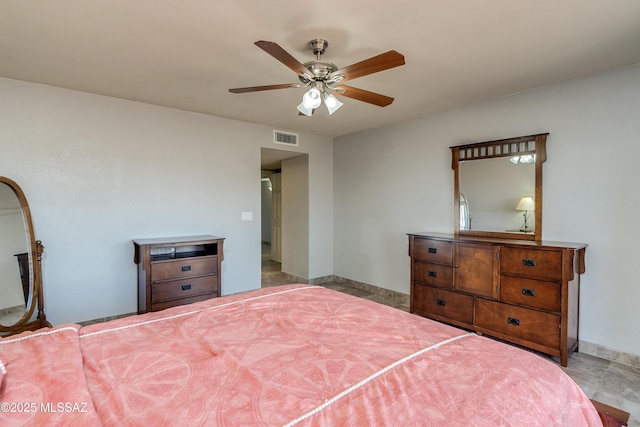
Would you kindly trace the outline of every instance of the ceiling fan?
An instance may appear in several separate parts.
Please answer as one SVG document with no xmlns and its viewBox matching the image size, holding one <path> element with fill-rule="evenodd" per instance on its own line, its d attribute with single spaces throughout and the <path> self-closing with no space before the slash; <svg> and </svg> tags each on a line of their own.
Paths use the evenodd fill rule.
<svg viewBox="0 0 640 427">
<path fill-rule="evenodd" d="M 392 50 L 340 69 L 335 64 L 321 60 L 328 45 L 328 41 L 318 38 L 309 42 L 309 46 L 317 60 L 302 64 L 276 43 L 269 41 L 258 41 L 253 43 L 275 58 L 295 72 L 298 76 L 300 83 L 281 84 L 228 89 L 232 93 L 241 93 L 288 88 L 311 87 L 303 96 L 303 100 L 298 107 L 300 115 L 312 116 L 313 112 L 324 101 L 330 115 L 343 105 L 334 95 L 335 94 L 383 107 L 392 103 L 395 98 L 341 84 L 343 82 L 406 64 L 405 63 L 404 56 L 396 51 Z"/>
</svg>

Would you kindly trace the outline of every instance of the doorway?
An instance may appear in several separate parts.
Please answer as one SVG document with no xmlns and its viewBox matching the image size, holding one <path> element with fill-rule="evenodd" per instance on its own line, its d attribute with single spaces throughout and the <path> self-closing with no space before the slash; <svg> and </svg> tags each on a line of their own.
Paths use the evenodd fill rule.
<svg viewBox="0 0 640 427">
<path fill-rule="evenodd" d="M 302 254 L 308 254 L 308 185 L 304 186 L 306 194 L 300 195 L 300 184 L 308 181 L 308 155 L 300 152 L 261 148 L 261 286 L 266 287 L 295 282 L 300 282 L 300 278 L 306 278 L 308 270 L 308 257 L 300 256 Z M 301 220 L 307 226 L 301 228 Z"/>
<path fill-rule="evenodd" d="M 279 285 L 283 278 L 282 270 L 281 235 L 281 201 L 280 170 L 267 170 L 263 169 L 261 180 L 261 287 L 266 287 Z"/>
</svg>

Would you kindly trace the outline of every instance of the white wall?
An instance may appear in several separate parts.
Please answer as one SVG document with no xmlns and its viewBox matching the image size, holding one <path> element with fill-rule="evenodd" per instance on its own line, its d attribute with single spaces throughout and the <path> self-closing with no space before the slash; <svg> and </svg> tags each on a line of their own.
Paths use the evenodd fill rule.
<svg viewBox="0 0 640 427">
<path fill-rule="evenodd" d="M 273 128 L 210 116 L 7 79 L 0 79 L 0 174 L 14 180 L 22 187 L 30 204 L 36 236 L 45 246 L 43 265 L 46 313 L 51 323 L 58 324 L 134 312 L 137 306 L 136 275 L 131 238 L 211 234 L 225 237 L 223 272 L 223 293 L 228 294 L 258 288 L 260 284 L 260 213 L 261 209 L 260 146 L 273 147 Z M 310 177 L 310 187 L 318 189 L 318 197 L 330 198 L 332 190 L 332 142 L 330 138 L 301 134 L 299 152 L 309 154 L 309 167 L 325 173 Z M 331 235 L 332 219 L 314 218 L 308 227 L 314 236 L 309 244 L 332 247 Z M 332 255 L 330 251 L 323 258 L 311 260 L 316 270 L 332 272 Z M 241 221 L 242 211 L 254 212 L 254 221 Z M 331 199 L 315 201 L 312 193 L 310 202 L 332 204 Z"/>
<path fill-rule="evenodd" d="M 453 230 L 453 178 L 449 146 L 545 132 L 550 132 L 547 144 L 548 159 L 544 166 L 543 239 L 548 240 L 589 243 L 586 253 L 586 274 L 582 275 L 580 339 L 633 355 L 640 355 L 637 327 L 640 323 L 640 290 L 637 266 L 636 216 L 640 209 L 638 190 L 640 177 L 640 66 L 546 88 L 426 117 L 401 124 L 338 138 L 334 141 L 334 231 L 335 247 L 334 270 L 337 275 L 407 293 L 409 289 L 409 266 L 407 232 Z"/>
<path fill-rule="evenodd" d="M 308 156 L 302 155 L 286 159 L 281 162 L 282 170 L 281 176 L 282 200 L 282 271 L 303 278 L 309 278 L 309 177 Z"/>
<path fill-rule="evenodd" d="M 315 150 L 309 154 L 308 168 L 309 204 L 308 212 L 309 218 L 309 264 L 308 277 L 311 279 L 334 275 L 334 267 L 333 212 L 334 208 L 333 193 L 333 143 L 330 150 Z M 318 224 L 327 225 L 319 228 Z"/>
</svg>

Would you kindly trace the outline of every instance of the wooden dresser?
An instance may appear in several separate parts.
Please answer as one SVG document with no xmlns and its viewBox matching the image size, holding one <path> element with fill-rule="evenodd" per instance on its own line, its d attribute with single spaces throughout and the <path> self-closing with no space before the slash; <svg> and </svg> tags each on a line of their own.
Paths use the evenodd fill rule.
<svg viewBox="0 0 640 427">
<path fill-rule="evenodd" d="M 579 279 L 585 268 L 584 261 L 586 245 L 582 244 L 478 237 L 464 237 L 443 233 L 409 233 L 409 255 L 411 259 L 411 281 L 410 312 L 472 330 L 518 344 L 560 358 L 562 366 L 566 366 L 569 353 L 578 349 Z"/>
<path fill-rule="evenodd" d="M 187 304 L 219 296 L 221 288 L 221 264 L 223 260 L 223 238 L 215 236 L 206 235 L 183 237 L 143 239 L 133 240 L 135 252 L 134 261 L 138 266 L 138 313 L 161 310 L 170 307 Z"/>
</svg>

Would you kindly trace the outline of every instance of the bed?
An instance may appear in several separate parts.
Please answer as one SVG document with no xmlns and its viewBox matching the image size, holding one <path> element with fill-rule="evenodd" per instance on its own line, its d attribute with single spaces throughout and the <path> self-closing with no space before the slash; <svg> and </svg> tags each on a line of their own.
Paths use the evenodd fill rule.
<svg viewBox="0 0 640 427">
<path fill-rule="evenodd" d="M 483 426 L 602 426 L 597 412 L 582 390 L 554 363 L 524 350 L 386 306 L 317 286 L 287 284 L 83 327 L 71 324 L 0 339 L 0 425 L 141 426 L 347 426 L 381 425 L 386 426 L 430 425 Z"/>
</svg>

